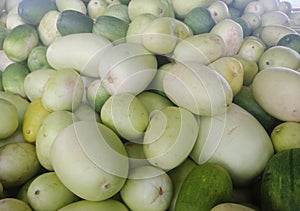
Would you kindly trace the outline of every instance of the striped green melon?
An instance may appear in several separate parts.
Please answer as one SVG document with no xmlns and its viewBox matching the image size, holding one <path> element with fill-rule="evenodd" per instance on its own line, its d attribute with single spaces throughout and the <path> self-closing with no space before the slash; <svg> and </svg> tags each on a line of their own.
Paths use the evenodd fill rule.
<svg viewBox="0 0 300 211">
<path fill-rule="evenodd" d="M 299 210 L 300 206 L 300 148 L 295 148 L 293 149 L 285 150 L 278 153 L 273 156 L 266 165 L 265 170 L 263 174 L 261 186 L 261 202 L 262 210 L 267 211 L 294 211 Z"/>
</svg>

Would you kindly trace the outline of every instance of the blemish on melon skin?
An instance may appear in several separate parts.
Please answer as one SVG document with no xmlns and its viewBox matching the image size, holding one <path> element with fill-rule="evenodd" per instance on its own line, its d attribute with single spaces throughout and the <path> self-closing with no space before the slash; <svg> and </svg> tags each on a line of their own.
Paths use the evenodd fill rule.
<svg viewBox="0 0 300 211">
<path fill-rule="evenodd" d="M 112 76 L 108 76 L 107 80 L 109 83 L 113 83 L 113 79 Z"/>
<path fill-rule="evenodd" d="M 132 143 L 128 143 L 125 145 L 129 148 L 133 147 L 133 144 Z"/>
<path fill-rule="evenodd" d="M 228 133 L 228 135 L 231 135 L 238 127 L 239 126 L 234 126 L 236 127 L 231 128 Z"/>
<path fill-rule="evenodd" d="M 164 193 L 163 189 L 161 188 L 163 187 L 159 187 L 159 195 L 163 195 Z"/>
<path fill-rule="evenodd" d="M 159 15 L 162 15 L 164 12 L 165 11 L 161 8 L 159 8 Z"/>
<path fill-rule="evenodd" d="M 209 39 L 213 40 L 212 41 L 218 44 L 221 44 L 222 42 L 222 40 L 220 38 L 214 37 Z"/>
<path fill-rule="evenodd" d="M 102 189 L 106 189 L 105 190 L 109 189 L 110 185 L 109 183 L 106 183 L 102 185 Z"/>
</svg>

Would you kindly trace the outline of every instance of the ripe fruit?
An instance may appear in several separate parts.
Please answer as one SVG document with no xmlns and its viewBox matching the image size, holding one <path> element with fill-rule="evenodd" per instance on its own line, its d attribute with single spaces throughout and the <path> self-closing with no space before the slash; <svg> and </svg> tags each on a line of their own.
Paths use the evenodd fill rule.
<svg viewBox="0 0 300 211">
<path fill-rule="evenodd" d="M 120 192 L 122 198 L 125 204 L 132 210 L 143 210 L 148 211 L 167 210 L 173 194 L 173 185 L 171 180 L 169 176 L 162 170 L 158 168 L 151 166 L 143 166 L 135 169 L 131 172 L 124 186 Z"/>
<path fill-rule="evenodd" d="M 271 135 L 272 142 L 274 146 L 275 151 L 278 152 L 289 149 L 298 148 L 300 148 L 300 123 L 296 122 L 283 122 L 275 127 L 272 132 Z"/>
<path fill-rule="evenodd" d="M 1 117 L 0 126 L 0 139 L 4 139 L 12 135 L 17 129 L 19 125 L 18 113 L 17 109 L 13 104 L 6 100 L 2 99 L 0 99 L 0 108 L 1 106 L 0 113 L 0 119 Z"/>
</svg>

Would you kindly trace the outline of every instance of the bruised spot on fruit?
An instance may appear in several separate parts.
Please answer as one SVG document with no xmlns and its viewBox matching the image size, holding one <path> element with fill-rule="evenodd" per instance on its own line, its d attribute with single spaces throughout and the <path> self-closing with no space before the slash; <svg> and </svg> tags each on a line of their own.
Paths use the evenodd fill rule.
<svg viewBox="0 0 300 211">
<path fill-rule="evenodd" d="M 110 184 L 109 183 L 105 183 L 102 187 L 102 188 L 107 190 L 108 188 L 109 190 Z"/>
<path fill-rule="evenodd" d="M 164 193 L 163 189 L 161 188 L 163 187 L 159 187 L 159 195 L 163 195 Z"/>
<path fill-rule="evenodd" d="M 162 167 L 158 164 L 160 163 L 155 162 L 153 165 L 159 168 L 160 168 Z"/>
<path fill-rule="evenodd" d="M 237 77 L 238 76 L 238 72 L 235 66 L 233 64 L 232 67 L 232 71 L 233 69 L 232 74 L 233 77 Z"/>
<path fill-rule="evenodd" d="M 31 134 L 31 130 L 29 128 L 27 131 L 26 129 L 26 134 Z"/>
<path fill-rule="evenodd" d="M 132 143 L 127 143 L 126 146 L 130 148 L 134 146 L 133 145 Z"/>
<path fill-rule="evenodd" d="M 236 127 L 231 128 L 228 133 L 228 135 L 231 135 L 238 127 L 239 126 L 234 126 Z"/>
<path fill-rule="evenodd" d="M 39 195 L 40 194 L 40 190 L 36 190 L 34 193 L 35 195 Z"/>
<path fill-rule="evenodd" d="M 165 11 L 161 8 L 159 8 L 159 13 L 161 16 L 164 12 Z"/>
<path fill-rule="evenodd" d="M 107 80 L 109 83 L 113 83 L 113 79 L 112 76 L 108 76 Z"/>
<path fill-rule="evenodd" d="M 215 43 L 220 44 L 221 40 L 219 38 L 215 37 L 209 37 L 210 42 L 214 42 Z"/>
<path fill-rule="evenodd" d="M 274 132 L 279 133 L 281 130 L 281 128 L 276 128 L 274 131 Z"/>
</svg>

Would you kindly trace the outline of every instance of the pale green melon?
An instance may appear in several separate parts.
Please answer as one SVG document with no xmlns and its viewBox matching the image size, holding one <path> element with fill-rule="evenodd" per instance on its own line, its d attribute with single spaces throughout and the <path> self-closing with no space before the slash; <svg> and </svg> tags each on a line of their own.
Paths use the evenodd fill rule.
<svg viewBox="0 0 300 211">
<path fill-rule="evenodd" d="M 144 148 L 144 152 L 147 159 L 152 165 L 165 170 L 169 170 L 175 168 L 187 158 L 192 150 L 197 138 L 199 129 L 197 119 L 192 113 L 185 109 L 178 107 L 173 106 L 169 106 L 155 112 L 152 116 L 150 120 L 149 125 L 145 133 L 143 142 Z"/>
<path fill-rule="evenodd" d="M 230 86 L 223 76 L 212 68 L 197 62 L 185 62 L 184 64 L 178 63 L 171 67 L 164 76 L 163 87 L 165 93 L 173 103 L 190 111 L 195 114 L 203 116 L 212 116 L 226 112 L 227 108 L 232 102 L 233 94 Z"/>
<path fill-rule="evenodd" d="M 228 171 L 233 181 L 236 186 L 243 186 L 248 184 L 262 172 L 266 164 L 274 153 L 273 145 L 269 136 L 265 129 L 262 126 L 251 114 L 236 104 L 231 104 L 227 112 L 227 113 L 212 117 L 202 117 L 200 123 L 199 135 L 193 150 L 190 155 L 195 162 L 199 164 L 207 162 L 220 164 L 222 166 Z"/>
<path fill-rule="evenodd" d="M 93 201 L 99 201 L 107 199 L 115 195 L 123 186 L 128 175 L 129 165 L 126 149 L 120 139 L 113 131 L 103 124 L 90 121 L 79 121 L 71 124 L 64 128 L 57 136 L 51 148 L 51 161 L 53 168 L 61 182 L 70 190 L 82 199 Z"/>
<path fill-rule="evenodd" d="M 295 70 L 289 68 L 281 67 L 269 67 L 271 68 L 266 68 L 258 73 L 254 79 L 252 86 L 253 95 L 255 99 L 262 108 L 268 113 L 274 117 L 280 120 L 285 121 L 293 121 L 300 122 L 300 101 L 298 96 L 300 91 L 300 73 Z"/>
</svg>

